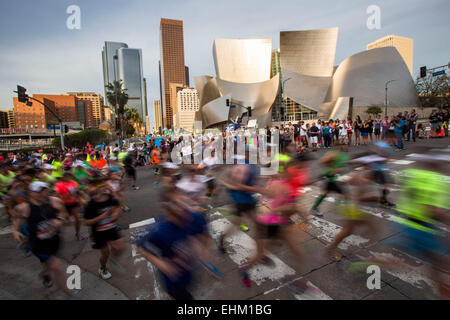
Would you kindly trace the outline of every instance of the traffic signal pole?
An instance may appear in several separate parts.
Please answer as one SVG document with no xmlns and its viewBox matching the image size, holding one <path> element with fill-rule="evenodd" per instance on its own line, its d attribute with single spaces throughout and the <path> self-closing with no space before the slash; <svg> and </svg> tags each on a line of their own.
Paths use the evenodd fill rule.
<svg viewBox="0 0 450 320">
<path fill-rule="evenodd" d="M 43 105 L 47 110 L 51 112 L 54 117 L 59 121 L 60 125 L 60 131 L 61 147 L 64 152 L 64 140 L 63 127 L 63 123 L 61 118 L 59 118 L 57 114 L 50 108 L 42 102 L 34 98 L 28 97 L 26 97 L 30 100 L 36 101 L 37 102 Z"/>
</svg>

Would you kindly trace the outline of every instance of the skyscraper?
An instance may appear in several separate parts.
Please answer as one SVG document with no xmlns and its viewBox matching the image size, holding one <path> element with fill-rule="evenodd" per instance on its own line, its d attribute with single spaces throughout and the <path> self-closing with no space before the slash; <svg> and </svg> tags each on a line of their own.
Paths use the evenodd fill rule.
<svg viewBox="0 0 450 320">
<path fill-rule="evenodd" d="M 153 104 L 154 104 L 155 123 L 155 128 L 153 129 L 158 132 L 161 128 L 162 130 L 162 123 L 161 108 L 161 104 L 160 100 L 154 100 Z"/>
<path fill-rule="evenodd" d="M 110 83 L 121 80 L 124 88 L 129 97 L 126 107 L 131 108 L 135 108 L 139 113 L 142 119 L 144 120 L 146 115 L 145 106 L 145 99 L 142 56 L 142 50 L 138 49 L 128 48 L 128 45 L 124 43 L 110 42 L 106 41 L 102 51 L 103 61 L 103 68 L 105 92 L 106 97 L 106 86 Z"/>
<path fill-rule="evenodd" d="M 163 115 L 162 116 L 164 120 L 163 127 L 173 127 L 173 109 L 176 104 L 176 99 L 170 99 L 170 83 L 177 83 L 186 85 L 186 72 L 184 56 L 183 20 L 174 20 L 162 18 L 160 22 L 160 47 L 161 51 L 160 70 L 160 75 L 162 106 Z"/>
<path fill-rule="evenodd" d="M 412 76 L 413 73 L 413 39 L 399 36 L 395 35 L 388 35 L 368 44 L 366 48 L 368 50 L 384 47 L 395 47 L 402 57 L 406 64 Z"/>
</svg>

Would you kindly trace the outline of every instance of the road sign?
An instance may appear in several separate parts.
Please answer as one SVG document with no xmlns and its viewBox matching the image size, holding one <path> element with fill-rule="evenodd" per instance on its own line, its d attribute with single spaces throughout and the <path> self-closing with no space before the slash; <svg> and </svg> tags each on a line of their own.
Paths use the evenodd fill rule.
<svg viewBox="0 0 450 320">
<path fill-rule="evenodd" d="M 431 75 L 435 76 L 444 75 L 445 74 L 445 70 L 442 70 L 440 71 L 435 72 Z"/>
</svg>

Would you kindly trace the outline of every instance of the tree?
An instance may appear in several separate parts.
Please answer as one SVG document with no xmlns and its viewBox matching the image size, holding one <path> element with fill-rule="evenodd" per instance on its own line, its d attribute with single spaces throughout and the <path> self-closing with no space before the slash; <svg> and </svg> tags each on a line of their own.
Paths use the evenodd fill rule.
<svg viewBox="0 0 450 320">
<path fill-rule="evenodd" d="M 435 77 L 431 75 L 429 75 L 423 78 L 418 78 L 416 81 L 416 87 L 423 110 L 423 108 L 439 108 L 437 107 L 445 108 L 449 108 L 450 104 L 450 78 L 447 74 L 443 74 L 445 75 Z"/>
<path fill-rule="evenodd" d="M 136 129 L 137 129 L 138 133 L 140 133 L 140 129 L 143 123 L 143 121 L 139 114 L 137 110 L 133 108 L 125 108 L 125 113 L 127 121 L 130 124 Z"/>
<path fill-rule="evenodd" d="M 369 115 L 372 115 L 377 116 L 377 115 L 382 113 L 382 111 L 381 107 L 380 107 L 376 105 L 372 105 L 374 106 L 370 106 L 366 111 Z"/>
<path fill-rule="evenodd" d="M 73 147 L 82 148 L 89 142 L 94 145 L 99 144 L 103 142 L 108 142 L 108 134 L 106 131 L 98 129 L 88 129 L 77 133 L 65 135 L 64 140 L 66 147 L 71 148 Z M 55 137 L 52 142 L 52 145 L 56 146 L 60 146 L 60 137 Z"/>
<path fill-rule="evenodd" d="M 129 98 L 127 93 L 124 91 L 128 90 L 122 87 L 123 84 L 122 81 L 113 81 L 113 83 L 109 83 L 106 87 L 106 98 L 110 106 L 112 106 L 115 115 L 118 120 L 119 118 L 120 131 L 121 137 L 123 132 L 122 120 L 122 116 Z"/>
</svg>

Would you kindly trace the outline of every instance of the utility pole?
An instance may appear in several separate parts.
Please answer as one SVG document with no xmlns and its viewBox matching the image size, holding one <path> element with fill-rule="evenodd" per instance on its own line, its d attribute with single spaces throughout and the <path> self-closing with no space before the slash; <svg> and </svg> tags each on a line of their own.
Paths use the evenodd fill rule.
<svg viewBox="0 0 450 320">
<path fill-rule="evenodd" d="M 385 116 L 387 116 L 387 104 L 388 88 L 388 84 L 392 82 L 396 81 L 398 80 L 390 80 L 386 82 L 385 85 Z"/>
</svg>

